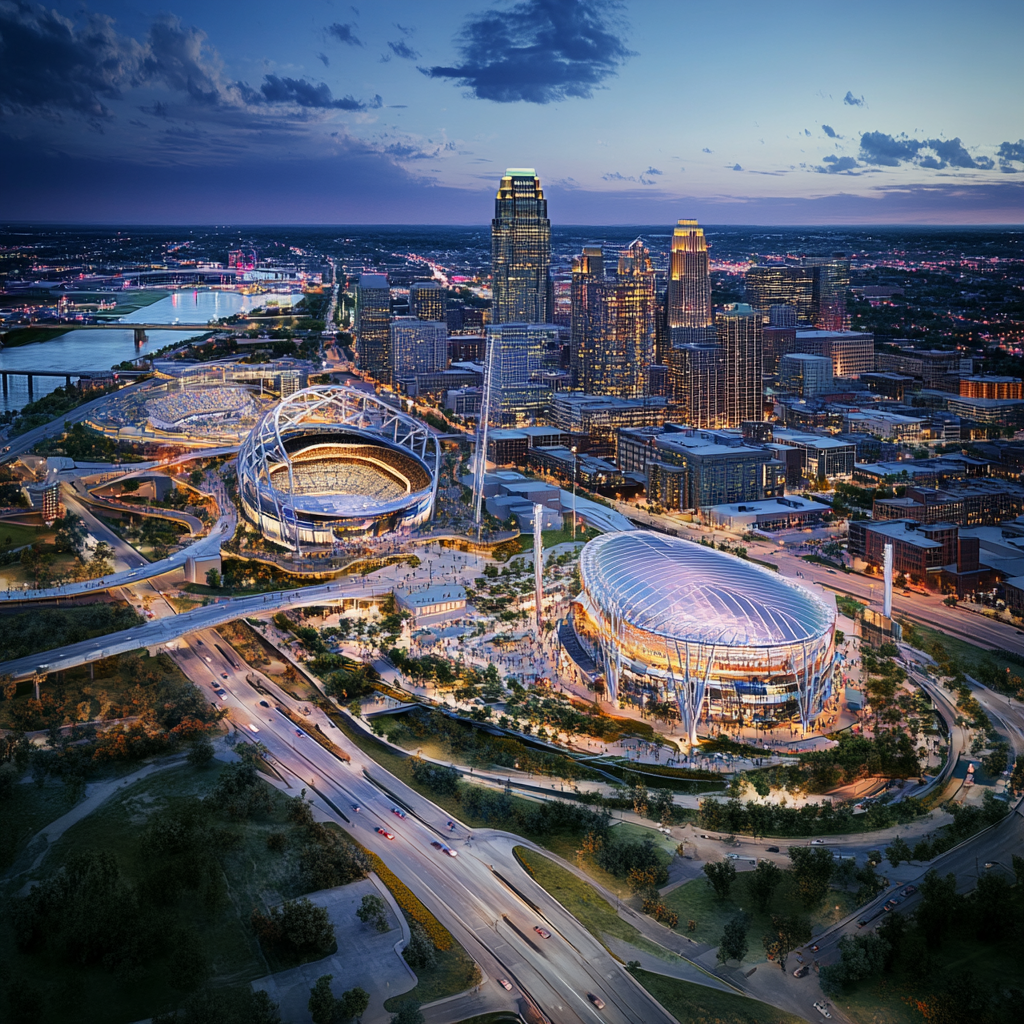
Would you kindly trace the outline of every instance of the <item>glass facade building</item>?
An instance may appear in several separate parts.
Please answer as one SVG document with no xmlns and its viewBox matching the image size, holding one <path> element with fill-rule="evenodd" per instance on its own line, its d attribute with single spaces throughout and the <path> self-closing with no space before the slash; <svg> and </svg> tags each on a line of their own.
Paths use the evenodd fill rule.
<svg viewBox="0 0 1024 1024">
<path fill-rule="evenodd" d="M 428 282 L 416 282 L 410 286 L 409 294 L 411 315 L 421 320 L 447 322 L 447 294 L 444 288 L 436 281 Z"/>
<path fill-rule="evenodd" d="M 723 364 L 723 376 L 720 390 L 723 398 L 722 424 L 727 427 L 740 427 L 743 421 L 763 420 L 763 341 L 761 317 L 750 305 L 738 303 L 725 306 L 725 311 L 716 316 L 718 344 L 722 350 Z"/>
<path fill-rule="evenodd" d="M 764 322 L 769 322 L 773 305 L 787 305 L 793 308 L 799 321 L 825 329 L 840 331 L 846 329 L 849 324 L 846 308 L 846 293 L 850 278 L 850 261 L 842 257 L 826 258 L 802 257 L 796 260 L 751 265 L 747 270 L 745 282 L 747 302 L 761 313 Z"/>
<path fill-rule="evenodd" d="M 703 343 L 714 340 L 708 246 L 703 231 L 694 220 L 679 220 L 672 235 L 666 305 L 666 319 L 673 346 L 690 343 Z"/>
<path fill-rule="evenodd" d="M 396 385 L 399 380 L 407 380 L 419 374 L 437 373 L 446 369 L 448 352 L 447 339 L 447 328 L 445 323 L 432 320 L 423 320 L 411 316 L 392 319 L 390 326 L 390 355 L 392 380 Z"/>
<path fill-rule="evenodd" d="M 507 169 L 501 180 L 495 202 L 495 215 L 492 221 L 492 323 L 499 324 L 515 322 L 551 323 L 552 293 L 550 273 L 551 249 L 550 222 L 547 216 L 547 205 L 539 179 L 533 169 Z"/>
<path fill-rule="evenodd" d="M 597 247 L 586 247 L 573 264 L 571 335 L 571 364 L 574 388 L 590 394 L 639 399 L 648 393 L 649 370 L 654 362 L 655 328 L 657 309 L 654 272 L 649 251 L 641 239 L 637 239 L 620 255 L 615 276 L 604 276 L 604 253 Z"/>
<path fill-rule="evenodd" d="M 358 364 L 362 370 L 383 383 L 390 383 L 391 362 L 390 355 L 390 332 L 391 310 L 390 286 L 386 276 L 375 274 L 362 274 L 359 279 L 355 291 L 355 327 Z"/>
<path fill-rule="evenodd" d="M 675 701 L 691 744 L 697 742 L 697 725 L 702 719 L 744 724 L 797 720 L 807 730 L 831 694 L 836 616 L 834 597 L 813 593 L 771 571 L 731 555 L 679 538 L 639 530 L 601 535 L 585 547 L 580 558 L 581 591 L 572 607 L 572 626 L 581 647 L 599 667 L 610 699 L 638 702 Z"/>
</svg>

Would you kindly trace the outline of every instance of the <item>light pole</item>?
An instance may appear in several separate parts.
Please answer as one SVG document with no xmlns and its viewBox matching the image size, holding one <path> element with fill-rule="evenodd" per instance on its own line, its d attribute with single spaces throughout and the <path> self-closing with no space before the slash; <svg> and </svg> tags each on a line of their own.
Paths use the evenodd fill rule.
<svg viewBox="0 0 1024 1024">
<path fill-rule="evenodd" d="M 573 532 L 572 537 L 574 543 L 576 535 L 576 486 L 577 464 L 577 447 L 572 445 L 571 450 L 573 461 L 572 488 L 572 520 Z"/>
</svg>

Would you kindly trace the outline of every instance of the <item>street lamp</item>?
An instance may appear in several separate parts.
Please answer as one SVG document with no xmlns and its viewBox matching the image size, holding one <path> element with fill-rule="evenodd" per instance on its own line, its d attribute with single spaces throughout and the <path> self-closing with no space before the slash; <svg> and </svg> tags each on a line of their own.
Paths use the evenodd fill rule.
<svg viewBox="0 0 1024 1024">
<path fill-rule="evenodd" d="M 576 537 L 576 486 L 577 464 L 577 447 L 572 445 L 571 450 L 573 458 L 572 491 L 572 518 L 573 532 L 572 536 L 574 542 Z"/>
</svg>

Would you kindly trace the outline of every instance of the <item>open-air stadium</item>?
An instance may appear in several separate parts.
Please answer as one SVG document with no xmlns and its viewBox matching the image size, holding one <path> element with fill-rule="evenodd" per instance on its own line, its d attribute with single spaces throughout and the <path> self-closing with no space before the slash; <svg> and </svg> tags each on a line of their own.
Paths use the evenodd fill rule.
<svg viewBox="0 0 1024 1024">
<path fill-rule="evenodd" d="M 834 600 L 828 593 L 816 594 L 772 571 L 724 552 L 679 538 L 639 530 L 601 535 L 588 543 L 580 558 L 581 591 L 573 605 L 572 623 L 581 645 L 603 672 L 611 698 L 628 695 L 676 702 L 692 743 L 701 718 L 748 725 L 797 719 L 807 729 L 831 694 L 836 614 Z"/>
<path fill-rule="evenodd" d="M 237 419 L 252 413 L 254 408 L 253 397 L 242 387 L 210 387 L 170 392 L 164 397 L 152 400 L 147 405 L 148 422 L 154 427 L 167 430 L 180 430 L 187 426 L 201 424 L 217 420 Z"/>
<path fill-rule="evenodd" d="M 434 434 L 423 424 L 370 394 L 340 386 L 315 386 L 293 394 L 264 415 L 242 444 L 238 457 L 239 490 L 243 512 L 266 539 L 294 550 L 329 547 L 345 539 L 378 535 L 419 524 L 430 517 L 435 500 L 441 448 Z"/>
</svg>

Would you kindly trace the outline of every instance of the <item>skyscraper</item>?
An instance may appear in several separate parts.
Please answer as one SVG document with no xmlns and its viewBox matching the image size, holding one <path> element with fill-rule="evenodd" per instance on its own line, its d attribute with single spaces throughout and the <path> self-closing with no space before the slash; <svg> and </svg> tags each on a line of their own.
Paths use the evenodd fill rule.
<svg viewBox="0 0 1024 1024">
<path fill-rule="evenodd" d="M 604 256 L 601 248 L 589 246 L 573 261 L 571 358 L 573 387 L 588 394 L 638 398 L 646 395 L 649 366 L 653 363 L 656 313 L 655 276 L 648 249 L 638 238 L 620 256 L 615 277 L 605 277 Z"/>
<path fill-rule="evenodd" d="M 377 274 L 362 274 L 357 282 L 355 300 L 355 325 L 358 363 L 362 370 L 383 383 L 390 383 L 391 364 L 390 357 L 390 334 L 391 306 L 389 282 L 386 276 Z"/>
<path fill-rule="evenodd" d="M 412 378 L 418 373 L 431 373 L 445 370 L 447 366 L 447 329 L 445 323 L 411 317 L 395 317 L 390 324 L 390 353 L 392 383 L 397 386 L 400 380 Z"/>
<path fill-rule="evenodd" d="M 511 168 L 507 170 L 500 183 L 495 201 L 495 216 L 492 222 L 492 272 L 493 282 L 492 323 L 498 324 L 514 322 L 551 323 L 550 232 L 546 201 L 535 170 Z"/>
<path fill-rule="evenodd" d="M 724 350 L 716 343 L 708 344 L 684 344 L 670 351 L 671 392 L 679 421 L 687 425 L 701 429 L 716 429 L 724 426 L 725 386 Z"/>
<path fill-rule="evenodd" d="M 697 220 L 679 220 L 672 236 L 667 295 L 666 316 L 673 346 L 692 343 L 701 344 L 713 341 L 715 337 L 712 309 L 708 249 L 703 230 L 697 226 Z"/>
<path fill-rule="evenodd" d="M 763 322 L 769 320 L 772 305 L 786 304 L 794 308 L 800 322 L 829 330 L 845 330 L 848 326 L 846 307 L 846 290 L 849 284 L 849 260 L 839 254 L 834 257 L 801 257 L 781 263 L 755 264 L 749 267 L 746 274 L 746 294 L 748 302 L 761 313 Z"/>
<path fill-rule="evenodd" d="M 411 285 L 409 293 L 410 297 L 410 314 L 421 320 L 446 322 L 447 316 L 447 295 L 445 291 L 437 281 L 421 281 Z"/>
<path fill-rule="evenodd" d="M 739 427 L 743 422 L 763 419 L 763 388 L 762 381 L 763 359 L 762 324 L 760 313 L 747 304 L 729 304 L 715 319 L 719 344 L 722 351 L 724 376 L 720 389 L 724 399 L 723 422 L 725 427 Z"/>
</svg>

